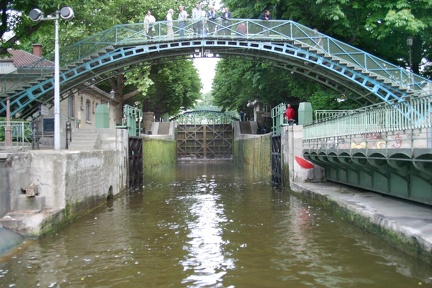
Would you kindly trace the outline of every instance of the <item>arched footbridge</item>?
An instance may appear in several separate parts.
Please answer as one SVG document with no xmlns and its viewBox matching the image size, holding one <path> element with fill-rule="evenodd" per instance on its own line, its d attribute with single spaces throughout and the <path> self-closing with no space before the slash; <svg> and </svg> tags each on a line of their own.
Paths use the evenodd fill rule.
<svg viewBox="0 0 432 288">
<path fill-rule="evenodd" d="M 269 59 L 274 65 L 286 69 L 288 73 L 299 73 L 343 93 L 349 92 L 356 96 L 354 100 L 364 105 L 382 102 L 390 103 L 395 100 L 400 101 L 409 95 L 422 96 L 428 92 L 428 80 L 365 52 L 292 21 L 284 20 L 265 21 L 245 19 L 233 19 L 228 22 L 210 21 L 203 22 L 204 32 L 209 24 L 215 24 L 215 32 L 193 35 L 193 23 L 187 22 L 185 29 L 181 29 L 178 21 L 172 21 L 173 34 L 167 35 L 169 23 L 165 21 L 154 23 L 154 35 L 150 36 L 145 34 L 143 23 L 118 25 L 94 35 L 60 51 L 60 96 L 63 100 L 74 92 L 91 83 L 91 79 L 102 78 L 114 70 L 141 62 L 150 64 L 166 58 L 182 56 L 187 57 L 195 56 L 200 57 L 216 56 L 247 57 L 257 59 Z M 1 79 L 0 117 L 6 113 L 6 96 L 10 98 L 12 116 L 18 113 L 22 117 L 28 117 L 37 112 L 40 104 L 52 105 L 54 91 L 53 67 L 46 67 L 44 59 L 21 70 L 26 72 L 5 75 Z M 238 31 L 239 24 L 243 27 L 242 32 Z"/>
<path fill-rule="evenodd" d="M 342 93 L 351 93 L 353 100 L 364 106 L 379 105 L 383 107 L 366 111 L 342 112 L 327 118 L 322 122 L 305 127 L 304 138 L 304 157 L 325 167 L 328 179 L 432 205 L 432 176 L 429 167 L 432 156 L 430 149 L 430 104 L 432 89 L 429 80 L 363 51 L 292 21 L 265 21 L 245 19 L 233 19 L 228 22 L 206 21 L 203 25 L 214 24 L 216 28 L 213 33 L 193 34 L 193 23 L 187 23 L 183 31 L 177 21 L 172 22 L 173 34 L 167 35 L 169 23 L 165 21 L 154 23 L 154 36 L 145 35 L 143 23 L 118 25 L 94 35 L 60 51 L 60 98 L 64 99 L 91 84 L 93 79 L 102 79 L 117 69 L 142 62 L 150 64 L 173 57 L 232 57 L 270 60 L 276 66 L 283 68 L 289 73 L 298 73 Z M 53 104 L 54 85 L 53 68 L 45 65 L 45 58 L 15 73 L 1 77 L 0 117 L 6 114 L 6 97 L 10 99 L 12 117 L 18 114 L 24 118 L 34 115 L 42 104 L 49 106 Z M 362 135 L 367 139 L 376 137 L 375 148 L 371 149 L 370 142 L 354 139 L 355 135 Z M 376 129 L 358 130 L 361 125 Z M 412 143 L 407 149 L 400 143 Z M 364 113 L 370 113 L 370 117 L 364 120 Z M 383 122 L 387 125 L 383 131 L 380 126 Z M 419 138 L 423 141 L 420 147 Z M 383 113 L 380 109 L 388 111 Z"/>
</svg>

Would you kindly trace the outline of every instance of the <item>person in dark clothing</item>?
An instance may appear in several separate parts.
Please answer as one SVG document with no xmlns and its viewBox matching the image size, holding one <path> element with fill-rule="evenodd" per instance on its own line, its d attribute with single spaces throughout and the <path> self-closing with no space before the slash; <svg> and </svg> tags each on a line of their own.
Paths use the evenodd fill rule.
<svg viewBox="0 0 432 288">
<path fill-rule="evenodd" d="M 211 7 L 207 14 L 208 24 L 208 33 L 211 35 L 213 35 L 215 31 L 216 27 L 216 21 L 218 17 L 218 15 L 214 8 L 215 7 Z"/>
<path fill-rule="evenodd" d="M 226 7 L 225 6 L 224 11 L 221 16 L 222 20 L 222 25 L 225 27 L 229 27 L 230 23 L 231 15 L 231 11 L 230 13 L 228 7 Z M 230 28 L 224 28 L 224 35 L 230 35 L 231 33 L 232 32 L 228 29 Z"/>
<path fill-rule="evenodd" d="M 260 16 L 259 19 L 260 19 L 266 22 L 262 25 L 266 26 L 263 29 L 263 35 L 267 37 L 269 36 L 269 32 L 270 24 L 268 21 L 273 19 L 272 18 L 271 14 L 269 10 L 265 10 Z"/>
</svg>

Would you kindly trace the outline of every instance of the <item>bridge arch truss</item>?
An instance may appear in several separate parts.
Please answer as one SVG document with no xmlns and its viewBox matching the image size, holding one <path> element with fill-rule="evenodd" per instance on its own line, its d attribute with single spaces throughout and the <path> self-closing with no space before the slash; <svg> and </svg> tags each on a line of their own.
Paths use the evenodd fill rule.
<svg viewBox="0 0 432 288">
<path fill-rule="evenodd" d="M 237 19 L 232 21 L 230 28 L 240 23 L 246 23 L 249 31 L 260 31 L 243 35 L 220 35 L 193 37 L 187 39 L 178 37 L 169 41 L 160 33 L 153 39 L 149 40 L 141 36 L 142 26 L 120 25 L 106 32 L 105 38 L 99 35 L 97 41 L 93 38 L 86 39 L 67 49 L 61 54 L 69 64 L 62 66 L 60 77 L 61 99 L 67 98 L 74 91 L 88 84 L 92 78 L 106 74 L 119 68 L 143 62 L 152 63 L 167 58 L 184 56 L 189 57 L 204 57 L 209 56 L 246 58 L 255 60 L 266 59 L 290 73 L 298 73 L 343 93 L 349 91 L 357 96 L 354 100 L 364 105 L 380 102 L 392 103 L 402 101 L 410 95 L 421 96 L 430 92 L 430 81 L 367 53 L 308 28 L 292 21 L 272 21 L 268 36 L 263 34 L 263 24 L 259 20 Z M 52 104 L 54 81 L 51 71 L 31 81 L 24 81 L 27 86 L 14 84 L 13 89 L 3 88 L 1 95 L 11 97 L 11 116 L 19 112 L 24 117 L 29 116 L 36 112 L 40 103 Z M 6 102 L 4 98 L 0 102 L 0 116 L 6 112 Z M 167 22 L 157 22 L 157 31 L 162 31 Z M 112 37 L 111 30 L 115 30 L 116 37 Z M 123 35 L 118 31 L 123 29 Z M 3 79 L 5 84 L 9 82 Z"/>
</svg>

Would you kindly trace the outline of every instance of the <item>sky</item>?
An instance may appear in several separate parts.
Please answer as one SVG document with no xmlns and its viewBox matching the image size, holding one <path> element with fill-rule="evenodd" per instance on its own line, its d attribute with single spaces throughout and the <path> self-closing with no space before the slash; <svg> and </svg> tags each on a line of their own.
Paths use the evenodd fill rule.
<svg viewBox="0 0 432 288">
<path fill-rule="evenodd" d="M 204 57 L 202 58 L 196 58 L 193 60 L 194 64 L 197 69 L 201 79 L 203 86 L 201 91 L 203 94 L 211 91 L 213 78 L 214 78 L 216 65 L 219 58 L 210 58 Z"/>
</svg>

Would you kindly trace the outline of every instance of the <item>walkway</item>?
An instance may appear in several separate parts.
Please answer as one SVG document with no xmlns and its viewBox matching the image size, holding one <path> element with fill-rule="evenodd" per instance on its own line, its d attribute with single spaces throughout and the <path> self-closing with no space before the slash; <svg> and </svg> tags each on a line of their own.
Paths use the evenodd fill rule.
<svg viewBox="0 0 432 288">
<path fill-rule="evenodd" d="M 326 183 L 291 183 L 291 189 L 302 196 L 308 201 L 326 208 L 340 214 L 342 218 L 351 222 L 385 240 L 392 245 L 413 256 L 418 257 L 423 260 L 432 265 L 432 208 L 411 202 L 401 200 L 376 193 L 360 190 L 343 185 L 328 182 Z"/>
</svg>

